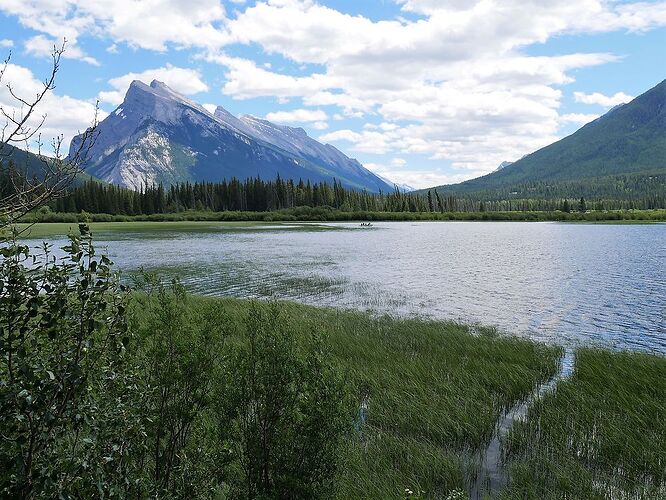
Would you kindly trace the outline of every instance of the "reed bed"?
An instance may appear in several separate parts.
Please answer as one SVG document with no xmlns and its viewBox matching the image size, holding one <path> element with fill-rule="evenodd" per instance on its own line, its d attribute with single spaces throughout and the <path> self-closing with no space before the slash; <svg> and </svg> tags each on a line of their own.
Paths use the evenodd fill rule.
<svg viewBox="0 0 666 500">
<path fill-rule="evenodd" d="M 538 401 L 530 408 L 525 421 L 515 426 L 504 444 L 504 452 L 510 473 L 511 485 L 504 493 L 504 498 L 557 499 L 563 498 L 608 499 L 666 499 L 666 358 L 656 355 L 588 349 L 579 349 L 576 354 L 573 376 L 559 383 L 556 390 Z"/>
</svg>

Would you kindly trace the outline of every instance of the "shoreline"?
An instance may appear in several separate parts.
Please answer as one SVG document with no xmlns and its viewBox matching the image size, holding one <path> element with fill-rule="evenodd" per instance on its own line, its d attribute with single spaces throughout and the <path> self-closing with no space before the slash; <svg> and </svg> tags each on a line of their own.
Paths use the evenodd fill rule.
<svg viewBox="0 0 666 500">
<path fill-rule="evenodd" d="M 360 211 L 348 212 L 332 209 L 302 207 L 268 212 L 231 211 L 221 212 L 191 211 L 171 213 L 159 213 L 147 215 L 123 215 L 79 213 L 42 212 L 27 214 L 20 223 L 35 224 L 98 222 L 117 223 L 140 222 L 232 222 L 255 223 L 286 222 L 380 222 L 455 221 L 530 222 L 552 222 L 629 224 L 666 223 L 666 209 L 571 212 L 518 212 L 378 212 Z"/>
<path fill-rule="evenodd" d="M 463 222 L 534 223 L 548 223 L 586 225 L 659 225 L 666 224 L 666 210 L 664 220 L 618 219 L 599 220 L 499 219 L 457 219 L 427 218 L 398 220 L 378 219 L 333 219 L 329 220 L 297 219 L 269 220 L 264 219 L 250 220 L 216 220 L 212 218 L 190 219 L 162 219 L 138 217 L 127 220 L 106 220 L 106 217 L 79 217 L 75 214 L 71 214 L 70 220 L 61 220 L 22 222 L 14 225 L 20 232 L 28 230 L 28 235 L 21 237 L 30 239 L 48 236 L 67 235 L 71 230 L 76 231 L 79 223 L 88 223 L 93 231 L 144 230 L 163 230 L 200 231 L 221 229 L 236 230 L 266 229 L 279 228 L 299 230 L 306 229 L 314 229 L 325 230 L 330 229 L 329 223 L 359 224 L 365 222 L 409 222 L 414 223 Z M 296 222 L 298 226 L 288 227 Z"/>
</svg>

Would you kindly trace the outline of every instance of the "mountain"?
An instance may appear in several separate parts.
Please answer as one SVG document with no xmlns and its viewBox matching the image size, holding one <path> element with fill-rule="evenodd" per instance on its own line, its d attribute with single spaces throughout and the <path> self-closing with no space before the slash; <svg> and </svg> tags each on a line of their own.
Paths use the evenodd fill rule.
<svg viewBox="0 0 666 500">
<path fill-rule="evenodd" d="M 512 164 L 513 164 L 513 162 L 507 161 L 503 161 L 492 173 L 497 172 Z"/>
<path fill-rule="evenodd" d="M 449 194 L 483 194 L 490 198 L 499 193 L 542 195 L 538 190 L 538 186 L 547 186 L 551 196 L 558 196 L 558 187 L 563 185 L 576 186 L 582 197 L 586 189 L 592 190 L 598 185 L 613 184 L 612 179 L 622 178 L 641 179 L 654 177 L 663 184 L 666 171 L 666 79 L 663 82 L 626 104 L 617 106 L 601 117 L 584 126 L 573 134 L 488 175 L 459 184 L 437 187 L 438 191 Z"/>
<path fill-rule="evenodd" d="M 309 137 L 304 129 L 274 124 L 268 121 L 247 115 L 238 120 L 242 123 L 242 130 L 247 134 L 261 141 L 268 143 L 299 157 L 323 166 L 332 171 L 337 172 L 339 177 L 355 179 L 372 191 L 386 191 L 386 185 L 392 186 L 382 178 L 366 169 L 356 159 L 351 159 L 330 144 L 323 144 Z M 218 107 L 215 112 L 215 117 L 222 121 L 227 120 L 231 116 L 224 108 Z"/>
<path fill-rule="evenodd" d="M 11 143 L 4 143 L 0 142 L 0 163 L 7 165 L 12 164 L 20 172 L 30 178 L 34 177 L 43 178 L 45 171 L 45 167 L 44 162 L 40 159 L 38 155 L 17 147 Z"/>
<path fill-rule="evenodd" d="M 4 143 L 0 142 L 0 163 L 6 167 L 11 164 L 22 175 L 32 180 L 34 179 L 43 180 L 48 175 L 52 183 L 57 179 L 62 179 L 67 178 L 63 170 L 60 170 L 61 174 L 58 178 L 53 171 L 55 164 L 53 158 L 45 155 L 39 155 L 18 147 L 12 143 Z M 87 174 L 80 172 L 74 176 L 72 180 L 75 185 L 79 185 L 88 180 L 99 180 Z M 71 171 L 71 167 L 67 165 L 61 165 L 61 168 Z"/>
<path fill-rule="evenodd" d="M 322 144 L 307 136 L 305 130 L 277 125 L 251 117 L 237 118 L 219 106 L 213 115 L 202 106 L 173 91 L 162 82 L 153 81 L 149 86 L 139 81 L 133 81 L 122 104 L 99 124 L 98 131 L 99 135 L 84 166 L 86 172 L 102 180 L 137 190 L 142 186 L 161 183 L 167 185 L 188 181 L 220 181 L 224 179 L 258 177 L 267 180 L 280 178 L 316 182 L 336 180 L 348 188 L 363 189 L 373 192 L 391 190 L 391 186 L 332 146 Z M 82 139 L 80 135 L 71 140 L 70 151 L 74 151 Z"/>
<path fill-rule="evenodd" d="M 403 193 L 407 193 L 415 191 L 417 189 L 405 183 L 402 184 L 394 183 L 389 179 L 383 176 L 379 175 L 379 177 L 387 183 L 393 186 L 393 190 L 397 189 L 399 191 Z"/>
</svg>

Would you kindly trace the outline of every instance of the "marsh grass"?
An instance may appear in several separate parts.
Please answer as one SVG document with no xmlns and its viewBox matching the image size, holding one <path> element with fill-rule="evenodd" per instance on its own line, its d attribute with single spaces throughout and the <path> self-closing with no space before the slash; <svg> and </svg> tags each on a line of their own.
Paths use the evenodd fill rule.
<svg viewBox="0 0 666 500">
<path fill-rule="evenodd" d="M 441 498 L 454 489 L 464 489 L 470 457 L 489 440 L 499 415 L 556 373 L 561 350 L 521 339 L 497 335 L 492 329 L 477 328 L 472 333 L 469 327 L 454 323 L 376 318 L 366 314 L 283 303 L 282 308 L 288 327 L 303 336 L 314 332 L 321 337 L 356 398 L 357 406 L 367 396 L 367 423 L 358 426 L 354 436 L 345 446 L 342 471 L 337 481 L 338 498 L 403 498 L 406 487 L 426 498 Z M 202 307 L 215 304 L 239 330 L 248 306 L 248 300 L 193 298 L 192 302 Z"/>
<path fill-rule="evenodd" d="M 255 221 L 195 221 L 191 220 L 169 221 L 139 221 L 113 222 L 92 222 L 88 224 L 92 232 L 98 236 L 102 234 L 106 237 L 112 238 L 115 232 L 123 236 L 134 233 L 140 234 L 143 239 L 153 234 L 157 237 L 163 237 L 164 233 L 171 232 L 201 233 L 257 231 L 266 230 L 297 231 L 302 230 L 315 231 L 332 229 L 326 225 L 309 222 L 295 224 L 291 223 Z M 37 238 L 65 236 L 72 232 L 76 232 L 79 224 L 75 221 L 70 222 L 61 222 L 26 224 L 16 224 L 19 231 L 25 231 L 22 238 Z"/>
<path fill-rule="evenodd" d="M 559 383 L 556 391 L 535 403 L 529 411 L 525 422 L 514 427 L 504 445 L 512 481 L 511 487 L 505 493 L 505 498 L 522 498 L 651 499 L 666 498 L 666 358 L 647 354 L 605 351 L 596 349 L 582 349 L 577 352 L 572 378 Z"/>
</svg>

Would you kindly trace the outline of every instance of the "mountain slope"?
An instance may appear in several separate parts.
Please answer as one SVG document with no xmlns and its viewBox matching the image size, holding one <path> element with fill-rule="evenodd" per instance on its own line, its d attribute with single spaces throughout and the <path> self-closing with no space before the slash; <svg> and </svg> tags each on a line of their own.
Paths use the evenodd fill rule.
<svg viewBox="0 0 666 500">
<path fill-rule="evenodd" d="M 45 171 L 44 163 L 40 160 L 39 156 L 35 154 L 17 147 L 13 144 L 5 143 L 0 143 L 0 163 L 6 167 L 11 163 L 20 172 L 30 178 L 34 177 L 43 178 Z"/>
<path fill-rule="evenodd" d="M 240 119 L 245 125 L 250 135 L 317 164 L 322 164 L 325 168 L 338 172 L 346 178 L 354 179 L 361 184 L 371 187 L 370 191 L 375 191 L 391 189 L 390 185 L 386 181 L 363 167 L 357 160 L 349 158 L 336 148 L 329 144 L 323 144 L 309 137 L 303 129 L 274 124 L 268 121 L 251 116 L 244 116 Z"/>
<path fill-rule="evenodd" d="M 546 183 L 552 186 L 561 183 L 591 184 L 613 176 L 645 176 L 666 174 L 666 80 L 627 104 L 615 108 L 603 116 L 586 125 L 573 134 L 488 175 L 459 184 L 437 187 L 440 191 L 448 193 L 490 193 L 495 190 L 524 192 L 526 186 L 542 183 Z"/>
<path fill-rule="evenodd" d="M 123 103 L 99 124 L 99 137 L 84 168 L 89 173 L 105 181 L 135 189 L 148 185 L 162 183 L 166 185 L 187 181 L 220 181 L 224 179 L 258 177 L 269 180 L 279 176 L 286 179 L 332 182 L 334 178 L 347 187 L 374 191 L 391 189 L 388 185 L 358 164 L 338 151 L 337 161 L 330 161 L 330 156 L 318 155 L 313 142 L 320 147 L 320 153 L 333 147 L 322 145 L 306 136 L 301 140 L 310 148 L 297 148 L 289 137 L 291 132 L 270 123 L 276 132 L 273 136 L 259 134 L 250 120 L 240 120 L 220 107 L 214 115 L 198 104 L 173 91 L 161 82 L 153 81 L 150 86 L 135 80 L 130 86 Z M 77 147 L 80 137 L 72 139 L 70 152 Z M 349 168 L 348 162 L 355 163 L 356 168 Z"/>
<path fill-rule="evenodd" d="M 62 175 L 56 176 L 52 170 L 55 166 L 52 159 L 47 156 L 42 156 L 20 148 L 13 144 L 0 143 L 0 165 L 2 165 L 2 171 L 6 173 L 10 163 L 17 172 L 31 180 L 35 179 L 42 180 L 48 175 L 51 183 L 58 179 L 62 181 L 70 178 L 61 170 Z M 84 172 L 78 172 L 71 180 L 73 185 L 79 185 L 89 180 L 99 180 Z M 73 167 L 66 165 L 62 165 L 61 168 L 71 171 Z"/>
</svg>

